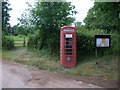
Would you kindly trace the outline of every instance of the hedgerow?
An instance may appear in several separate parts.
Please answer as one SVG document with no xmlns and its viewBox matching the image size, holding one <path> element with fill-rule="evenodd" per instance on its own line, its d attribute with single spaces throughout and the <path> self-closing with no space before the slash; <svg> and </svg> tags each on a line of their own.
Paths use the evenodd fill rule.
<svg viewBox="0 0 120 90">
<path fill-rule="evenodd" d="M 82 56 L 84 53 L 84 56 L 90 55 L 94 55 L 95 53 L 95 40 L 94 36 L 97 35 L 103 35 L 110 34 L 111 36 L 111 47 L 108 49 L 100 49 L 99 48 L 98 53 L 103 54 L 107 51 L 108 52 L 111 54 L 119 52 L 118 51 L 117 45 L 118 41 L 117 40 L 119 35 L 118 34 L 114 32 L 110 32 L 108 33 L 103 30 L 96 29 L 94 30 L 77 30 L 76 35 L 77 33 L 77 56 L 78 58 Z M 57 51 L 55 52 L 52 53 L 55 54 L 57 52 L 57 54 L 58 56 L 60 51 L 59 42 L 60 42 L 59 39 L 55 39 L 57 40 L 55 44 L 53 41 L 53 43 L 48 41 L 49 42 L 45 42 L 44 39 L 43 40 L 39 33 L 41 32 L 37 32 L 36 34 L 32 35 L 29 36 L 28 43 L 28 48 L 35 48 L 41 50 L 39 49 L 45 48 L 49 49 L 48 43 L 52 43 L 52 45 L 54 44 L 54 46 L 58 47 L 53 49 L 55 50 L 53 51 Z M 61 36 L 59 35 L 55 35 L 57 36 L 53 38 L 58 38 Z"/>
<path fill-rule="evenodd" d="M 14 40 L 13 39 L 6 36 L 2 36 L 2 48 L 8 50 L 15 48 L 14 47 Z"/>
<path fill-rule="evenodd" d="M 94 30 L 81 30 L 77 31 L 77 51 L 78 55 L 82 53 L 83 54 L 90 54 L 95 52 L 95 35 L 111 35 L 111 46 L 109 49 L 105 48 L 107 49 L 102 48 L 104 49 L 98 49 L 98 52 L 104 53 L 106 51 L 110 53 L 114 53 L 118 52 L 118 40 L 119 34 L 115 32 L 110 32 L 108 33 L 103 30 L 96 29 Z"/>
</svg>

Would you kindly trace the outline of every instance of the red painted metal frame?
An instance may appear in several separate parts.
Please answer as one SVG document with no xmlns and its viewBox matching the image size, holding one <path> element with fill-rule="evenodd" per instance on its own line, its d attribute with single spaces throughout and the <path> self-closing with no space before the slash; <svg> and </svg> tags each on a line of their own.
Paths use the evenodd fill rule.
<svg viewBox="0 0 120 90">
<path fill-rule="evenodd" d="M 76 65 L 76 28 L 67 26 L 63 27 L 62 27 L 60 31 L 60 62 L 63 67 L 75 67 Z M 72 49 L 71 47 L 72 51 L 72 54 L 71 55 L 69 54 L 66 55 L 65 52 L 66 49 L 70 49 L 68 48 L 66 48 L 66 39 L 65 35 L 67 34 L 72 34 Z M 64 31 L 64 29 L 72 29 L 75 31 Z M 72 58 L 71 61 L 67 61 L 67 57 L 71 57 Z"/>
</svg>

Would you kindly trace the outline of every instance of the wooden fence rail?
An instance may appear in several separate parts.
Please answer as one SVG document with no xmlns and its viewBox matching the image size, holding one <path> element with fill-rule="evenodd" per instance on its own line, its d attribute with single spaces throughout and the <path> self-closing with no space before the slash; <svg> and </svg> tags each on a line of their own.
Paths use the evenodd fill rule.
<svg viewBox="0 0 120 90">
<path fill-rule="evenodd" d="M 27 45 L 27 40 L 25 40 L 25 38 L 22 40 L 14 40 L 14 42 L 15 46 L 19 46 L 26 47 Z"/>
<path fill-rule="evenodd" d="M 13 40 L 16 41 L 25 41 L 23 40 Z"/>
</svg>

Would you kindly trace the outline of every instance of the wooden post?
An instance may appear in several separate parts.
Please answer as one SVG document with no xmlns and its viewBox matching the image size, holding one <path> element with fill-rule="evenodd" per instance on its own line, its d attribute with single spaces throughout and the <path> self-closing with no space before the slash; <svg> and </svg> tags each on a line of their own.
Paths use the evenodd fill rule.
<svg viewBox="0 0 120 90">
<path fill-rule="evenodd" d="M 97 64 L 98 64 L 97 59 L 97 49 L 96 47 L 95 51 L 96 63 Z"/>
<path fill-rule="evenodd" d="M 25 36 L 23 42 L 23 47 L 26 47 L 26 43 Z"/>
</svg>

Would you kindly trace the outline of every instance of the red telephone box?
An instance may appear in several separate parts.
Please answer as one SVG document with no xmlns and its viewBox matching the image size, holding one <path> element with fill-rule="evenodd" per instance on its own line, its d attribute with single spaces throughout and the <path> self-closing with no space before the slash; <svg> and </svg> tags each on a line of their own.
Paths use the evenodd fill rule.
<svg viewBox="0 0 120 90">
<path fill-rule="evenodd" d="M 60 33 L 60 63 L 61 63 L 63 67 L 75 67 L 76 65 L 76 28 L 67 26 L 63 27 L 62 26 Z"/>
</svg>

